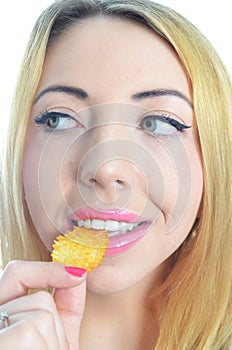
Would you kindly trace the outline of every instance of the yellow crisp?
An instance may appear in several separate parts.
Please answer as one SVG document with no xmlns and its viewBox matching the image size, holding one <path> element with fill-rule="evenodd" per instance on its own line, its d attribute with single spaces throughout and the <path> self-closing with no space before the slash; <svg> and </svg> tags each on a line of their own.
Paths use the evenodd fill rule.
<svg viewBox="0 0 232 350">
<path fill-rule="evenodd" d="M 108 236 L 107 231 L 103 230 L 97 230 L 75 227 L 73 231 L 67 233 L 63 236 L 59 235 L 54 242 L 53 246 L 52 259 L 54 262 L 58 262 L 64 264 L 68 266 L 80 267 L 90 271 L 101 263 L 105 254 L 108 242 Z"/>
</svg>

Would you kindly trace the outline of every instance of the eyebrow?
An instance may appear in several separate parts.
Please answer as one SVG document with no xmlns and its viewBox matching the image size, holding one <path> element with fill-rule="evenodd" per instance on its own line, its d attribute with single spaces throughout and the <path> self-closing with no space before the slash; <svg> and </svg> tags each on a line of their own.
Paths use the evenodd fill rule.
<svg viewBox="0 0 232 350">
<path fill-rule="evenodd" d="M 41 97 L 49 93 L 59 92 L 60 93 L 65 93 L 65 94 L 73 96 L 82 100 L 86 99 L 89 97 L 86 91 L 78 87 L 63 85 L 53 85 L 41 91 L 34 101 L 34 105 L 38 102 Z M 188 97 L 182 93 L 176 90 L 168 89 L 154 89 L 136 93 L 130 97 L 134 100 L 141 100 L 155 97 L 164 96 L 173 96 L 178 97 L 187 102 L 190 107 L 193 108 L 193 104 L 192 103 Z"/>
<path fill-rule="evenodd" d="M 157 89 L 153 90 L 150 90 L 142 92 L 138 92 L 131 97 L 135 100 L 140 100 L 148 98 L 163 96 L 173 96 L 181 98 L 183 100 L 188 103 L 188 104 L 193 110 L 193 104 L 189 98 L 185 95 L 179 91 L 170 89 Z"/>
<path fill-rule="evenodd" d="M 34 101 L 34 104 L 36 104 L 42 96 L 43 96 L 49 93 L 59 92 L 60 93 L 64 93 L 70 95 L 71 95 L 82 100 L 88 98 L 88 94 L 82 89 L 77 87 L 72 86 L 60 85 L 53 85 L 41 91 Z"/>
</svg>

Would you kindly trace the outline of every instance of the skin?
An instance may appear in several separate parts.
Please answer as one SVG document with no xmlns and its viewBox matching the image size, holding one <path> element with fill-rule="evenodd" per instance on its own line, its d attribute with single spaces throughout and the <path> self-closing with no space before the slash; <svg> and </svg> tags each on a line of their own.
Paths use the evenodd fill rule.
<svg viewBox="0 0 232 350">
<path fill-rule="evenodd" d="M 78 349 L 78 331 L 80 327 L 80 349 L 149 349 L 151 337 L 146 324 L 151 323 L 144 301 L 150 289 L 160 284 L 165 277 L 172 259 L 172 255 L 185 239 L 190 231 L 199 210 L 202 193 L 202 171 L 199 146 L 193 110 L 191 106 L 191 85 L 173 49 L 151 30 L 139 24 L 114 19 L 92 18 L 80 22 L 63 35 L 49 48 L 37 94 L 37 99 L 32 109 L 25 145 L 24 172 L 24 185 L 27 203 L 34 223 L 41 238 L 50 250 L 57 233 L 65 231 L 65 223 L 69 215 L 78 208 L 91 204 L 95 208 L 105 209 L 122 208 L 141 216 L 151 223 L 147 232 L 133 247 L 118 255 L 105 257 L 101 265 L 87 275 L 87 294 L 85 302 L 85 278 L 71 277 L 66 290 L 62 289 L 62 278 L 69 279 L 64 269 L 56 282 L 48 272 L 42 275 L 43 264 L 38 266 L 38 275 L 33 272 L 35 265 L 29 265 L 25 270 L 21 268 L 22 276 L 20 281 L 15 281 L 21 291 L 15 295 L 12 283 L 5 294 L 10 296 L 12 314 L 19 306 L 15 297 L 23 294 L 23 286 L 40 287 L 39 280 L 56 288 L 54 298 L 49 298 L 48 305 L 52 304 L 52 317 L 56 322 L 49 326 L 49 334 L 56 334 L 55 329 L 59 323 L 60 331 L 48 348 L 53 349 L 58 341 L 62 349 L 66 349 L 64 343 L 70 342 L 70 349 Z M 190 127 L 181 133 L 168 126 L 171 135 L 154 135 L 138 128 L 140 119 L 155 109 Z M 33 120 L 45 110 L 69 113 L 77 122 L 63 132 L 47 132 L 44 125 L 38 127 Z M 61 92 L 40 93 L 53 85 L 75 86 L 83 89 L 89 96 L 85 99 Z M 169 95 L 139 99 L 134 97 L 136 93 L 156 89 L 176 90 L 187 98 Z M 16 326 L 29 312 L 24 313 L 24 307 L 29 311 L 36 308 L 36 296 L 28 308 L 22 304 L 18 319 L 13 321 Z M 127 151 L 125 158 L 120 154 L 120 144 L 129 146 L 121 148 Z M 63 311 L 63 303 L 67 310 L 75 310 L 72 314 Z M 6 271 L 5 278 L 8 282 L 11 271 Z M 28 315 L 30 320 L 35 317 L 35 310 Z M 46 342 L 47 336 L 41 331 L 42 341 Z M 35 325 L 36 330 L 41 329 L 39 320 Z M 159 331 L 154 324 L 152 335 Z M 168 124 L 160 122 L 161 128 Z M 67 339 L 61 325 L 66 329 Z M 71 331 L 75 324 L 75 333 Z"/>
</svg>

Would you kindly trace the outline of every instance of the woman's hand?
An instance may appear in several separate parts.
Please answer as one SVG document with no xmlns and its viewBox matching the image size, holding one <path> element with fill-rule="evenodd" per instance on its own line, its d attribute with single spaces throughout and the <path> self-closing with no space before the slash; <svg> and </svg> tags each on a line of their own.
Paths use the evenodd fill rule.
<svg viewBox="0 0 232 350">
<path fill-rule="evenodd" d="M 8 264 L 0 280 L 0 312 L 9 312 L 9 326 L 1 329 L 1 320 L 0 323 L 0 338 L 1 350 L 19 350 L 23 349 L 44 350 L 77 350 L 79 347 L 79 329 L 84 310 L 86 291 L 86 273 L 81 277 L 74 276 L 67 272 L 63 265 L 50 262 L 31 262 L 15 261 Z M 53 297 L 49 292 L 41 291 L 28 295 L 28 289 L 38 289 L 50 287 L 55 287 Z"/>
</svg>

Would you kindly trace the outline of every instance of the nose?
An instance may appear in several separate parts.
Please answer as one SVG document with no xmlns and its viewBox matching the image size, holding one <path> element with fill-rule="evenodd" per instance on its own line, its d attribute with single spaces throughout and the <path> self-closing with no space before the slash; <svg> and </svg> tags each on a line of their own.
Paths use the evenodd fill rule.
<svg viewBox="0 0 232 350">
<path fill-rule="evenodd" d="M 123 160 L 119 159 L 109 159 L 105 161 L 101 158 L 102 162 L 101 160 L 96 166 L 96 162 L 89 165 L 84 168 L 81 175 L 82 181 L 85 185 L 90 186 L 98 187 L 104 190 L 110 191 L 112 189 L 117 190 L 121 190 L 130 188 L 132 182 L 133 176 L 132 177 L 133 172 L 132 167 L 128 161 Z"/>
<path fill-rule="evenodd" d="M 132 193 L 133 189 L 135 186 L 136 170 L 133 165 L 128 161 L 121 159 L 108 159 L 104 161 L 99 158 L 97 162 L 95 156 L 95 161 L 87 164 L 81 170 L 81 174 L 82 194 L 90 204 L 92 199 L 94 202 L 99 201 L 103 203 L 113 203 L 117 202 L 120 207 L 124 207 L 130 200 Z"/>
<path fill-rule="evenodd" d="M 88 145 L 80 163 L 78 173 L 79 184 L 85 188 L 85 193 L 90 192 L 92 196 L 94 195 L 100 196 L 103 201 L 111 202 L 116 200 L 120 194 L 127 194 L 128 197 L 133 187 L 137 186 L 141 173 L 133 160 L 134 152 L 132 145 L 129 141 L 126 137 L 122 138 L 123 132 L 118 130 L 120 129 L 115 126 L 109 126 L 99 130 L 94 130 L 94 134 L 88 136 Z M 131 144 L 131 152 L 129 149 Z"/>
</svg>

